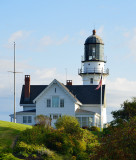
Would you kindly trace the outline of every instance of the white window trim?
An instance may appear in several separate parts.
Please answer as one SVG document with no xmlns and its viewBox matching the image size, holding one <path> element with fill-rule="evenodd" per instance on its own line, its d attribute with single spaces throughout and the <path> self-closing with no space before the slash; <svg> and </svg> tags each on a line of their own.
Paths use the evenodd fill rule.
<svg viewBox="0 0 136 160">
<path fill-rule="evenodd" d="M 56 95 L 52 95 L 51 98 L 46 98 L 46 107 L 49 108 L 64 108 L 65 106 L 65 100 L 62 96 L 62 99 L 61 97 Z M 59 98 L 59 102 L 58 107 L 53 107 L 53 100 L 52 102 L 53 97 L 58 97 Z M 50 100 L 50 106 L 48 106 L 48 100 Z M 61 100 L 63 100 L 63 106 L 61 106 Z"/>
<path fill-rule="evenodd" d="M 23 124 L 28 124 L 26 123 L 31 124 L 32 122 L 32 116 L 28 116 L 30 115 L 26 116 L 23 116 Z M 26 122 L 24 122 L 24 118 L 26 118 Z M 29 120 L 28 117 L 31 117 Z M 31 119 L 31 122 L 28 121 Z"/>
</svg>

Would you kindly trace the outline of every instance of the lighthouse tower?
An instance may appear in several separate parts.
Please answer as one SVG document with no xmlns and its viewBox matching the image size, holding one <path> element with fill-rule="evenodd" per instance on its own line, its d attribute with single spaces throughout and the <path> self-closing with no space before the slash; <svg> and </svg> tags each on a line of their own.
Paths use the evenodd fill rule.
<svg viewBox="0 0 136 160">
<path fill-rule="evenodd" d="M 82 64 L 81 69 L 78 70 L 79 74 L 82 78 L 83 82 L 83 85 L 99 85 L 100 79 L 102 73 L 102 85 L 105 85 L 106 83 L 106 78 L 109 74 L 109 69 L 106 69 L 105 67 L 106 61 L 104 57 L 104 44 L 102 40 L 99 36 L 96 35 L 96 30 L 93 30 L 93 31 L 92 35 L 87 38 L 84 45 L 84 57 L 82 57 L 81 64 Z M 106 123 L 106 104 L 103 104 L 103 110 L 102 108 L 103 116 L 103 123 Z M 104 99 L 106 99 L 106 94 L 104 93 L 105 94 Z"/>
<path fill-rule="evenodd" d="M 79 74 L 82 78 L 83 82 L 83 85 L 98 85 L 100 80 L 101 74 L 102 72 L 103 78 L 102 84 L 105 85 L 105 81 L 108 74 L 109 74 L 109 70 L 105 68 L 106 61 L 104 57 L 104 44 L 102 40 L 99 36 L 96 35 L 96 30 L 93 30 L 93 34 L 87 38 L 84 45 L 85 45 L 84 50 L 84 57 L 82 59 L 82 66 L 80 70 L 79 69 Z"/>
</svg>

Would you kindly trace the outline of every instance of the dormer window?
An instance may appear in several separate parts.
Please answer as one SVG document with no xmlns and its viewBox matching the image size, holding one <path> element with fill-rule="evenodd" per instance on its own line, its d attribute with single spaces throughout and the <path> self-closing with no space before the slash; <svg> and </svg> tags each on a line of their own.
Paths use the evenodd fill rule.
<svg viewBox="0 0 136 160">
<path fill-rule="evenodd" d="M 52 107 L 59 107 L 59 97 L 57 96 L 53 96 L 52 99 Z"/>
</svg>

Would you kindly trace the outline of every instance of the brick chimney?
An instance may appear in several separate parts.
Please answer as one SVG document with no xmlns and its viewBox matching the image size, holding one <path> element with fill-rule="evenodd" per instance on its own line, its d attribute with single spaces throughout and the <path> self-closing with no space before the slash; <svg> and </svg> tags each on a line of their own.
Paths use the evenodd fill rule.
<svg viewBox="0 0 136 160">
<path fill-rule="evenodd" d="M 29 100 L 30 96 L 30 75 L 25 75 L 25 98 L 24 96 L 25 100 Z"/>
<path fill-rule="evenodd" d="M 66 81 L 66 85 L 67 85 L 71 86 L 72 84 L 72 80 L 68 80 Z"/>
</svg>

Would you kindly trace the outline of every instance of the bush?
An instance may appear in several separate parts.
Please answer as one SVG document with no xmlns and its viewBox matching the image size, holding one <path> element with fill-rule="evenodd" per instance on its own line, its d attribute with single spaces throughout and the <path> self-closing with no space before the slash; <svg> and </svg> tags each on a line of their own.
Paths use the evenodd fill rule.
<svg viewBox="0 0 136 160">
<path fill-rule="evenodd" d="M 27 129 L 21 133 L 19 137 L 18 136 L 18 141 L 22 141 L 28 144 L 36 144 L 40 145 L 43 144 L 44 138 L 45 140 L 46 133 L 50 132 L 50 129 L 48 128 L 44 128 L 41 126 L 33 126 L 33 128 L 31 129 Z"/>
<path fill-rule="evenodd" d="M 36 124 L 40 125 L 44 127 L 48 127 L 51 126 L 51 118 L 44 115 L 39 115 L 35 117 L 36 123 Z"/>
<path fill-rule="evenodd" d="M 44 140 L 44 143 L 47 147 L 60 153 L 70 153 L 72 149 L 72 144 L 71 146 L 70 140 L 66 133 L 65 134 L 63 129 L 57 129 L 59 130 L 53 129 L 52 131 L 47 133 Z"/>
<path fill-rule="evenodd" d="M 77 160 L 90 160 L 90 159 L 87 153 L 83 152 L 79 152 L 81 153 L 78 153 L 77 158 Z"/>
<path fill-rule="evenodd" d="M 14 149 L 14 153 L 18 155 L 19 156 L 24 157 L 22 158 L 27 158 L 31 159 L 32 158 L 36 160 L 40 158 L 40 159 L 44 159 L 46 157 L 52 159 L 50 160 L 54 160 L 54 152 L 53 152 L 48 149 L 43 145 L 32 145 L 34 144 L 30 145 L 25 143 L 21 141 L 22 142 L 18 142 L 15 147 Z"/>
<path fill-rule="evenodd" d="M 95 126 L 91 126 L 90 129 L 90 131 L 100 131 L 100 128 Z"/>
<path fill-rule="evenodd" d="M 64 115 L 66 116 L 63 116 L 59 118 L 57 119 L 59 120 L 57 120 L 55 125 L 57 129 L 62 128 L 64 128 L 65 133 L 69 134 L 76 137 L 77 139 L 81 139 L 83 134 L 82 132 L 82 128 L 81 130 L 80 125 L 78 121 L 75 117 Z"/>
</svg>

